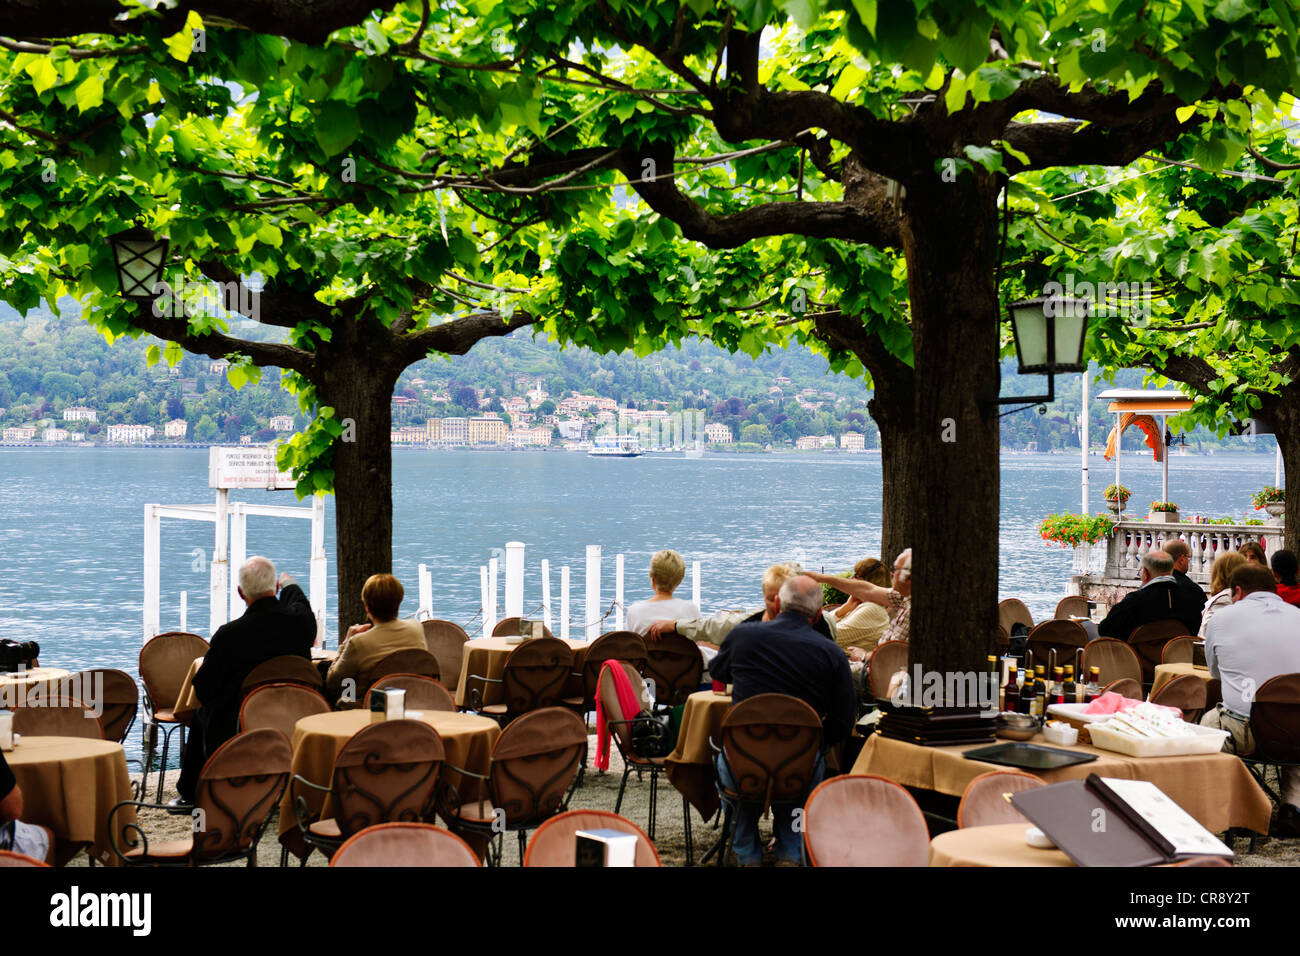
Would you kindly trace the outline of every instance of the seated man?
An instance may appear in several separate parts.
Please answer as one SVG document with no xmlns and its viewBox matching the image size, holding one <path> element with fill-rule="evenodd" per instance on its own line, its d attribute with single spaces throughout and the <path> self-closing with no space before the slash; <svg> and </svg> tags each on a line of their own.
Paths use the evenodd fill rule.
<svg viewBox="0 0 1300 956">
<path fill-rule="evenodd" d="M 823 720 L 823 753 L 819 753 L 809 791 L 824 775 L 824 751 L 847 737 L 857 716 L 857 700 L 847 659 L 841 650 L 811 625 L 821 617 L 822 595 L 820 586 L 807 575 L 795 575 L 782 585 L 775 599 L 777 615 L 770 621 L 739 624 L 728 636 L 710 667 L 715 680 L 734 683 L 733 705 L 760 694 L 779 693 L 796 697 L 808 703 Z M 742 803 L 735 808 L 733 849 L 741 866 L 760 865 L 763 856 L 758 833 L 759 806 Z M 777 861 L 797 864 L 801 858 L 801 836 L 794 831 L 792 807 L 772 807 Z M 724 753 L 716 759 L 721 786 L 734 793 L 737 785 Z"/>
<path fill-rule="evenodd" d="M 309 659 L 316 635 L 316 618 L 305 595 L 290 575 L 281 574 L 277 583 L 275 565 L 266 557 L 252 556 L 239 569 L 238 593 L 248 607 L 242 616 L 221 626 L 212 637 L 210 648 L 192 683 L 201 705 L 192 724 L 184 753 L 178 787 L 179 796 L 169 803 L 178 812 L 188 812 L 202 767 L 207 758 L 238 732 L 238 716 L 243 697 L 242 682 L 257 665 L 280 655 L 297 655 Z"/>
<path fill-rule="evenodd" d="M 50 831 L 42 827 L 20 821 L 24 808 L 22 790 L 18 787 L 16 779 L 2 752 L 0 752 L 0 849 L 22 854 L 44 862 L 49 861 L 52 843 Z"/>
<path fill-rule="evenodd" d="M 649 577 L 654 593 L 652 598 L 634 603 L 627 609 L 626 628 L 644 636 L 653 622 L 661 620 L 698 619 L 701 611 L 693 602 L 673 597 L 673 592 L 682 583 L 686 568 L 685 562 L 680 554 L 672 550 L 661 550 L 653 555 L 650 562 Z"/>
<path fill-rule="evenodd" d="M 1186 626 L 1188 634 L 1195 634 L 1199 629 L 1203 599 L 1199 604 L 1180 588 L 1173 575 L 1174 561 L 1164 550 L 1152 550 L 1143 558 L 1141 574 L 1142 585 L 1110 609 L 1106 618 L 1097 626 L 1100 636 L 1115 638 L 1127 642 L 1133 631 L 1141 625 L 1164 620 L 1178 620 Z"/>
<path fill-rule="evenodd" d="M 1198 616 L 1203 610 L 1208 597 L 1203 588 L 1190 578 L 1187 573 L 1190 563 L 1190 550 L 1187 544 L 1179 538 L 1164 542 L 1164 551 L 1174 560 L 1173 576 L 1182 594 L 1186 596 L 1189 606 L 1196 605 Z"/>
<path fill-rule="evenodd" d="M 889 615 L 890 621 L 877 643 L 899 640 L 908 640 L 910 633 L 910 603 L 912 550 L 908 548 L 901 551 L 894 563 L 892 577 L 892 587 L 882 587 L 867 580 L 847 579 L 811 572 L 807 575 L 817 582 L 830 585 L 863 603 L 870 603 L 883 607 Z"/>
<path fill-rule="evenodd" d="M 1231 732 L 1224 748 L 1248 756 L 1256 749 L 1250 723 L 1253 694 L 1269 679 L 1283 674 L 1300 673 L 1300 609 L 1287 604 L 1278 596 L 1273 576 L 1267 567 L 1249 562 L 1235 569 L 1230 580 L 1234 603 L 1219 610 L 1208 623 L 1205 634 L 1206 662 L 1212 675 L 1221 681 L 1222 702 L 1205 714 L 1200 724 Z M 1284 803 L 1279 807 L 1277 830 L 1279 837 L 1300 837 L 1300 767 L 1281 767 L 1281 792 Z"/>
<path fill-rule="evenodd" d="M 350 626 L 339 655 L 329 668 L 326 677 L 326 688 L 336 697 L 344 681 L 366 673 L 387 656 L 398 651 L 410 649 L 428 650 L 422 627 L 416 620 L 397 620 L 398 610 L 404 595 L 404 588 L 392 574 L 377 574 L 369 577 L 363 586 L 362 600 L 369 623 Z"/>
</svg>

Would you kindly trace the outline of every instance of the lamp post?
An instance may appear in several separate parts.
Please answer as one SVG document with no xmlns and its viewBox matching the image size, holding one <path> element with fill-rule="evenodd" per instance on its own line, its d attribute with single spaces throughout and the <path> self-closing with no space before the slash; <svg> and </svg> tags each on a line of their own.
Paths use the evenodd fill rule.
<svg viewBox="0 0 1300 956">
<path fill-rule="evenodd" d="M 158 297 L 154 290 L 163 274 L 167 259 L 169 241 L 166 237 L 160 238 L 142 227 L 136 226 L 111 236 L 107 240 L 112 250 L 121 294 L 127 300 L 146 304 L 152 302 Z"/>
<path fill-rule="evenodd" d="M 1047 394 L 1040 396 L 998 396 L 996 404 L 1023 403 L 1029 405 L 1054 401 L 1054 375 L 1061 373 L 1086 371 L 1083 351 L 1088 315 L 1088 300 L 1066 298 L 1062 296 L 1046 296 L 1014 302 L 1008 307 L 1012 322 L 1012 329 L 1019 365 L 1019 374 L 1045 374 L 1049 380 Z"/>
</svg>

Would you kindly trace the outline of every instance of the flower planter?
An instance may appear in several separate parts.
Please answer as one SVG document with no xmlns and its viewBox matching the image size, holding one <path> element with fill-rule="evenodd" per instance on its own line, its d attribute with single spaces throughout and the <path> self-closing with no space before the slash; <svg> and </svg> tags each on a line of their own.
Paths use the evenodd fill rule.
<svg viewBox="0 0 1300 956">
<path fill-rule="evenodd" d="M 1121 502 L 1111 499 L 1107 501 L 1107 506 L 1111 512 L 1117 514 L 1121 513 Z"/>
<path fill-rule="evenodd" d="M 1280 522 L 1283 518 L 1285 507 L 1285 502 L 1271 502 L 1264 505 L 1264 509 L 1275 521 Z"/>
<path fill-rule="evenodd" d="M 1150 512 L 1148 516 L 1148 522 L 1153 523 L 1163 523 L 1168 524 L 1180 522 L 1180 516 L 1178 512 Z"/>
</svg>

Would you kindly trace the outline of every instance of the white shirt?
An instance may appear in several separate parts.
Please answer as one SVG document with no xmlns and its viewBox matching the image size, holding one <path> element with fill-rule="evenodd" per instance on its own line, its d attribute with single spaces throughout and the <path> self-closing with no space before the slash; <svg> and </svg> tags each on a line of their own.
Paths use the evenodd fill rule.
<svg viewBox="0 0 1300 956">
<path fill-rule="evenodd" d="M 1279 675 L 1300 672 L 1300 609 L 1285 603 L 1275 592 L 1258 591 L 1247 595 L 1241 600 L 1216 612 L 1206 628 L 1205 642 L 1206 660 L 1212 675 L 1221 680 L 1223 704 L 1229 710 L 1243 717 L 1249 717 L 1255 692 L 1268 680 Z"/>
<path fill-rule="evenodd" d="M 652 623 L 659 620 L 688 620 L 700 618 L 701 613 L 697 605 L 690 601 L 673 597 L 669 599 L 656 601 L 645 600 L 636 602 L 628 607 L 626 617 L 626 629 L 644 635 Z"/>
<path fill-rule="evenodd" d="M 1201 625 L 1198 633 L 1199 637 L 1204 638 L 1209 623 L 1218 610 L 1231 605 L 1232 601 L 1232 588 L 1225 588 L 1212 596 L 1203 608 Z"/>
</svg>

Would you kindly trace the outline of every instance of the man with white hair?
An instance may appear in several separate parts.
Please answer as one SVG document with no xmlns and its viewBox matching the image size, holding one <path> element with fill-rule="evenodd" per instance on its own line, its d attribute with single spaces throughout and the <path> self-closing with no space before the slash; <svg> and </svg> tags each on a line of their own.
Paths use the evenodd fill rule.
<svg viewBox="0 0 1300 956">
<path fill-rule="evenodd" d="M 862 602 L 870 602 L 883 606 L 890 616 L 890 622 L 878 643 L 900 640 L 909 640 L 912 560 L 912 548 L 906 548 L 897 557 L 893 566 L 892 587 L 884 588 L 865 580 L 808 572 L 808 576 L 820 583 L 829 585 Z"/>
<path fill-rule="evenodd" d="M 242 616 L 221 626 L 212 637 L 210 648 L 194 678 L 193 687 L 201 705 L 194 720 L 183 756 L 177 796 L 170 804 L 179 812 L 188 812 L 201 769 L 207 758 L 237 733 L 243 681 L 256 666 L 276 656 L 295 655 L 309 659 L 316 634 L 316 619 L 306 596 L 290 575 L 281 573 L 277 582 L 275 565 L 265 556 L 252 556 L 239 568 L 238 594 L 248 607 Z"/>
</svg>

